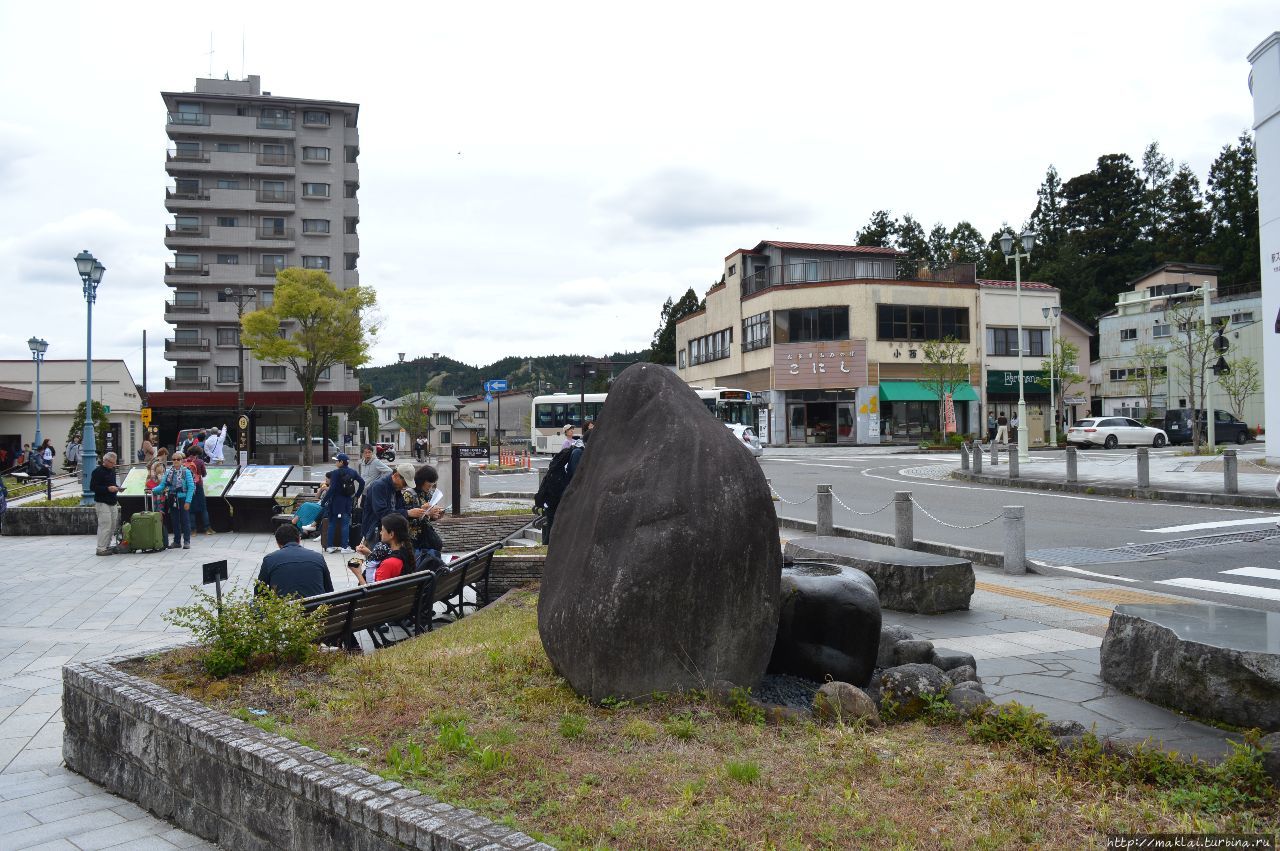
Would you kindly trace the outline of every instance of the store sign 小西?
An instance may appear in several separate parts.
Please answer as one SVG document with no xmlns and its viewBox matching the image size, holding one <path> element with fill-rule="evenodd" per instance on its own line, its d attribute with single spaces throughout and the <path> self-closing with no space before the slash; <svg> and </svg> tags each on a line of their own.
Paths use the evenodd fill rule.
<svg viewBox="0 0 1280 851">
<path fill-rule="evenodd" d="M 773 346 L 774 357 L 772 388 L 777 389 L 849 389 L 868 385 L 866 340 L 845 340 L 818 342 L 777 344 Z"/>
</svg>

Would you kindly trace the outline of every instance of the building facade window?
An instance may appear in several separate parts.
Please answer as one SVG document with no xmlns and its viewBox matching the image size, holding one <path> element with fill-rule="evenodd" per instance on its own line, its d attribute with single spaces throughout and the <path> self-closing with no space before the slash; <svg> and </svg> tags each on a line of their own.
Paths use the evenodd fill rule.
<svg viewBox="0 0 1280 851">
<path fill-rule="evenodd" d="M 1157 339 L 1171 337 L 1171 325 L 1168 323 L 1156 323 L 1153 327 L 1152 336 Z"/>
<path fill-rule="evenodd" d="M 728 328 L 689 341 L 689 363 L 693 366 L 729 357 L 732 340 L 732 328 Z"/>
<path fill-rule="evenodd" d="M 437 426 L 450 426 L 452 414 L 447 412 L 438 412 L 435 417 L 435 422 Z"/>
<path fill-rule="evenodd" d="M 178 232 L 198 232 L 200 228 L 200 219 L 196 216 L 175 216 L 175 221 L 174 230 Z"/>
<path fill-rule="evenodd" d="M 331 369 L 330 367 L 326 367 L 326 368 L 318 373 L 317 379 L 321 381 L 330 381 Z"/>
<path fill-rule="evenodd" d="M 349 181 L 344 183 L 344 197 L 353 199 L 357 197 L 358 184 Z"/>
<path fill-rule="evenodd" d="M 232 327 L 221 327 L 217 329 L 217 345 L 222 346 L 238 346 L 240 341 L 240 329 Z"/>
<path fill-rule="evenodd" d="M 303 234 L 326 234 L 330 233 L 330 221 L 326 219 L 303 219 Z"/>
<path fill-rule="evenodd" d="M 285 217 L 264 217 L 260 219 L 260 227 L 262 234 L 270 236 L 281 236 L 285 234 Z"/>
<path fill-rule="evenodd" d="M 310 125 L 328 126 L 330 123 L 330 113 L 326 111 L 316 110 L 305 110 L 303 113 L 303 125 Z"/>
<path fill-rule="evenodd" d="M 1233 313 L 1230 318 L 1231 324 L 1235 324 L 1247 322 L 1252 322 L 1254 318 L 1254 314 L 1251 312 L 1243 312 Z"/>
<path fill-rule="evenodd" d="M 178 366 L 174 368 L 175 377 L 175 382 L 182 383 L 196 383 L 200 381 L 199 367 L 190 367 Z"/>
<path fill-rule="evenodd" d="M 883 341 L 900 341 L 911 342 L 938 341 L 950 337 L 959 342 L 970 342 L 969 311 L 967 307 L 947 307 L 877 304 L 877 339 Z"/>
<path fill-rule="evenodd" d="M 221 265 L 239 265 L 240 257 L 238 254 L 217 254 L 217 263 Z"/>
<path fill-rule="evenodd" d="M 357 234 L 358 218 L 354 217 L 346 217 L 344 220 L 344 233 L 353 235 Z"/>
<path fill-rule="evenodd" d="M 237 143 L 216 142 L 215 145 L 215 151 L 220 152 L 241 152 L 241 145 Z"/>
<path fill-rule="evenodd" d="M 1027 356 L 1038 357 L 1046 356 L 1046 343 L 1047 333 L 1045 329 L 1023 329 L 1027 339 Z"/>
<path fill-rule="evenodd" d="M 281 254 L 262 254 L 260 262 L 263 269 L 273 269 L 278 271 L 285 268 L 285 255 Z"/>
<path fill-rule="evenodd" d="M 198 344 L 199 340 L 199 329 L 175 329 L 175 342 L 181 343 L 189 345 Z"/>
<path fill-rule="evenodd" d="M 200 271 L 202 268 L 200 255 L 193 253 L 175 253 L 174 266 L 176 270 L 189 272 L 194 271 Z"/>
<path fill-rule="evenodd" d="M 446 445 L 451 443 L 451 432 L 447 430 L 443 430 L 439 432 L 439 440 L 442 445 Z"/>
<path fill-rule="evenodd" d="M 322 161 L 326 162 L 330 160 L 331 149 L 327 147 L 305 146 L 302 149 L 303 161 Z"/>
<path fill-rule="evenodd" d="M 988 332 L 989 353 L 994 356 L 1007 356 L 1016 355 L 1018 351 L 1017 328 L 990 328 Z"/>
<path fill-rule="evenodd" d="M 768 347 L 770 346 L 770 312 L 764 312 L 747 318 L 743 322 L 742 350 L 746 352 Z"/>
<path fill-rule="evenodd" d="M 303 193 L 304 197 L 319 198 L 326 198 L 330 196 L 330 184 L 326 183 L 303 183 Z"/>
<path fill-rule="evenodd" d="M 286 367 L 277 365 L 268 366 L 264 364 L 261 368 L 261 379 L 264 381 L 286 381 Z"/>
<path fill-rule="evenodd" d="M 787 343 L 849 340 L 849 310 L 847 306 L 823 307 L 773 311 L 774 330 L 773 341 L 779 344 Z"/>
<path fill-rule="evenodd" d="M 239 179 L 223 178 L 218 178 L 216 185 L 218 189 L 225 189 L 236 190 L 241 188 L 241 183 Z"/>
<path fill-rule="evenodd" d="M 1139 381 L 1144 379 L 1146 370 L 1142 367 L 1131 367 L 1127 368 L 1114 368 L 1109 370 L 1109 377 L 1112 382 L 1131 381 Z M 1152 368 L 1152 377 L 1157 380 L 1167 378 L 1168 371 L 1166 366 L 1157 366 Z"/>
<path fill-rule="evenodd" d="M 347 271 L 356 271 L 358 266 L 358 259 L 359 255 L 355 253 L 346 253 L 344 256 L 344 269 Z"/>
<path fill-rule="evenodd" d="M 330 269 L 329 256 L 320 256 L 304 255 L 302 258 L 303 264 L 303 268 L 308 269 L 326 270 Z"/>
<path fill-rule="evenodd" d="M 174 194 L 178 196 L 199 196 L 201 192 L 201 184 L 199 179 L 195 178 L 175 178 L 175 185 Z"/>
<path fill-rule="evenodd" d="M 219 227 L 239 227 L 239 221 L 238 217 L 232 216 L 218 216 L 216 219 L 216 225 Z"/>
<path fill-rule="evenodd" d="M 216 380 L 218 384 L 236 384 L 239 380 L 239 368 L 235 366 L 217 366 Z"/>
<path fill-rule="evenodd" d="M 1120 331 L 1120 337 L 1121 341 L 1137 340 L 1137 328 L 1122 328 Z"/>
<path fill-rule="evenodd" d="M 686 359 L 686 349 L 681 348 L 678 353 L 678 369 L 684 370 L 687 366 Z"/>
</svg>

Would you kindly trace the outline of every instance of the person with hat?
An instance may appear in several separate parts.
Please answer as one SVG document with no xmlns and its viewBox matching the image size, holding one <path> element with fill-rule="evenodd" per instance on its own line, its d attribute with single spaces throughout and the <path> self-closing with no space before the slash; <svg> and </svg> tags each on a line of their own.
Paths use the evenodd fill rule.
<svg viewBox="0 0 1280 851">
<path fill-rule="evenodd" d="M 327 519 L 327 531 L 323 545 L 326 552 L 337 552 L 344 548 L 354 551 L 349 541 L 352 509 L 355 501 L 363 493 L 365 484 L 362 478 L 349 467 L 349 457 L 344 453 L 339 453 L 336 457 L 336 468 L 326 473 L 326 483 L 322 489 Z"/>
<path fill-rule="evenodd" d="M 564 437 L 564 441 L 562 445 L 562 449 L 572 448 L 577 442 L 574 424 L 570 423 L 563 427 L 562 432 Z"/>
<path fill-rule="evenodd" d="M 390 475 L 380 478 L 370 486 L 362 507 L 362 544 L 365 549 L 372 549 L 380 541 L 379 526 L 382 519 L 389 514 L 396 513 L 402 516 L 408 521 L 411 516 L 402 494 L 405 489 L 413 487 L 416 471 L 413 464 L 406 462 L 400 462 L 393 467 Z"/>
</svg>

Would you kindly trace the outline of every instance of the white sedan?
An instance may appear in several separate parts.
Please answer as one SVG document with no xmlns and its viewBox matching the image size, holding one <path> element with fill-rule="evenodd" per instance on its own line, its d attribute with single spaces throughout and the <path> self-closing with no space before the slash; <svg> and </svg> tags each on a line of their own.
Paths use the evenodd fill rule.
<svg viewBox="0 0 1280 851">
<path fill-rule="evenodd" d="M 758 438 L 752 429 L 744 425 L 733 423 L 726 423 L 725 425 L 751 454 L 755 457 L 759 458 L 763 452 L 763 448 Z"/>
<path fill-rule="evenodd" d="M 1166 433 L 1158 428 L 1147 426 L 1136 420 L 1124 417 L 1099 417 L 1079 421 L 1068 428 L 1066 440 L 1070 444 L 1077 444 L 1084 448 L 1092 446 L 1102 446 L 1109 449 L 1119 446 L 1149 446 L 1157 448 L 1165 446 L 1168 442 Z"/>
</svg>

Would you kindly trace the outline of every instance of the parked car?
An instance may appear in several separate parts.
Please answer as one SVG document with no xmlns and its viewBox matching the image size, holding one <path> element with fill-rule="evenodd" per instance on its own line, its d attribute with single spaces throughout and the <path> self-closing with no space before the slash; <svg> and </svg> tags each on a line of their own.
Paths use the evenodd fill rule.
<svg viewBox="0 0 1280 851">
<path fill-rule="evenodd" d="M 322 440 L 327 440 L 327 456 L 331 461 L 340 453 L 346 451 L 331 439 L 324 439 L 318 436 L 311 437 L 313 460 L 322 449 Z M 300 451 L 302 444 L 302 438 L 296 438 L 295 443 Z"/>
<path fill-rule="evenodd" d="M 1165 432 L 1158 428 L 1147 426 L 1136 420 L 1124 417 L 1098 417 L 1078 421 L 1067 430 L 1067 442 L 1085 448 L 1098 445 L 1110 449 L 1119 445 L 1163 447 L 1167 444 L 1168 438 Z"/>
<path fill-rule="evenodd" d="M 1214 423 L 1215 443 L 1234 442 L 1241 445 L 1250 439 L 1249 426 L 1229 412 L 1216 409 Z M 1190 444 L 1192 437 L 1192 410 L 1183 408 L 1166 411 L 1164 422 L 1164 428 L 1171 444 Z M 1207 439 L 1207 423 L 1203 412 L 1197 412 L 1202 442 Z"/>
<path fill-rule="evenodd" d="M 754 457 L 759 458 L 763 453 L 763 448 L 758 438 L 752 429 L 744 425 L 733 423 L 726 423 L 725 425 Z"/>
</svg>

